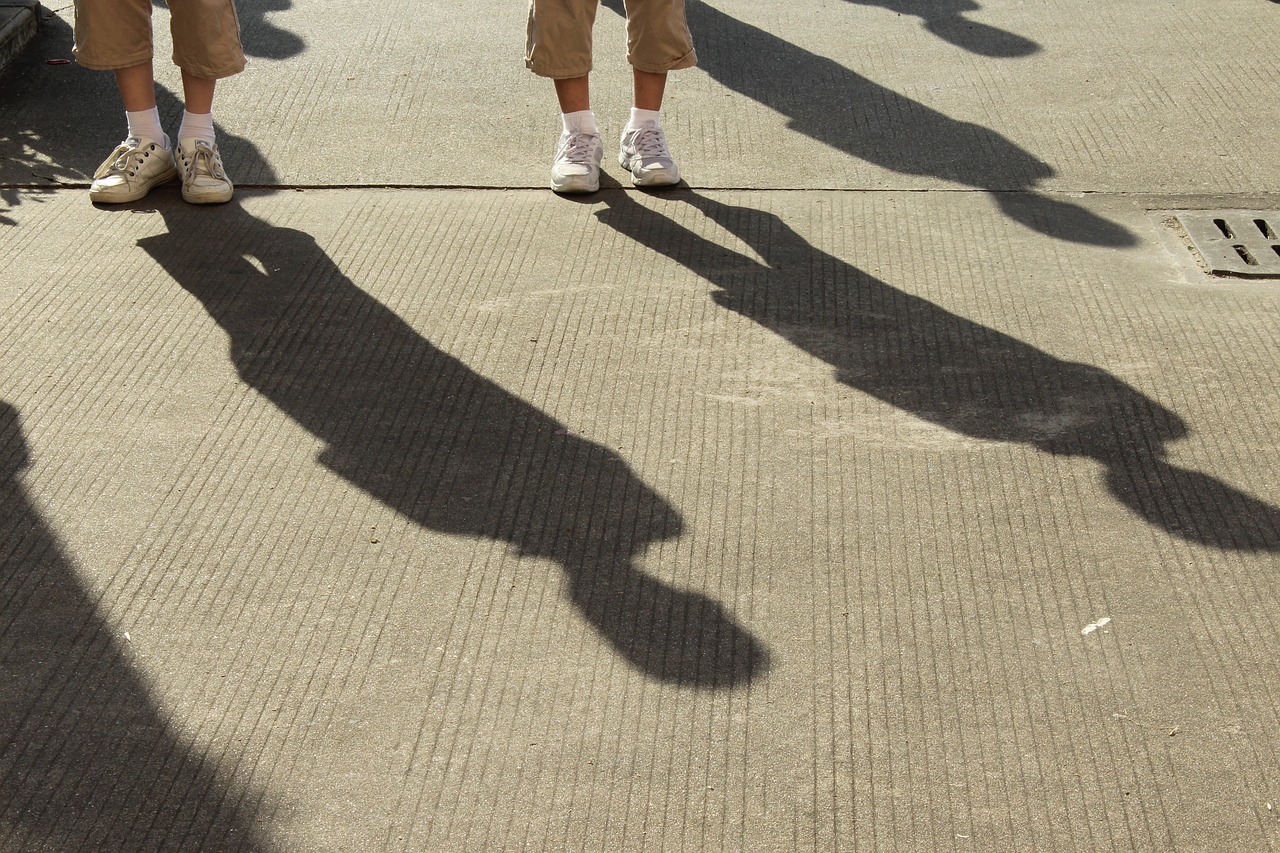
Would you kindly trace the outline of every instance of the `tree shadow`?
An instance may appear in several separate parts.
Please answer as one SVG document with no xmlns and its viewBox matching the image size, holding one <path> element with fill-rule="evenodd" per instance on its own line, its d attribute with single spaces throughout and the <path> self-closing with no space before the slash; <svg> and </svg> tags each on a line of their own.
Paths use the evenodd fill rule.
<svg viewBox="0 0 1280 853">
<path fill-rule="evenodd" d="M 787 117 L 789 128 L 848 154 L 897 173 L 938 178 L 989 192 L 1004 214 L 1027 227 L 1054 238 L 1109 247 L 1133 246 L 1136 239 L 1125 229 L 1071 203 L 1038 194 L 1033 218 L 1020 199 L 1040 182 L 1056 174 L 1050 166 L 990 129 L 952 118 L 871 81 L 833 61 L 800 48 L 768 32 L 735 19 L 700 0 L 688 0 L 687 18 L 697 40 L 698 68 L 723 85 Z M 604 5 L 623 15 L 622 0 L 601 0 Z M 744 170 L 754 165 L 743 159 Z"/>
<path fill-rule="evenodd" d="M 169 232 L 139 242 L 181 286 L 194 295 L 230 338 L 230 357 L 242 379 L 327 445 L 319 459 L 326 467 L 427 530 L 506 542 L 520 554 L 555 561 L 566 573 L 569 597 L 582 616 L 627 662 L 655 679 L 692 687 L 723 688 L 745 683 L 766 669 L 767 651 L 714 600 L 699 593 L 673 588 L 642 572 L 634 562 L 650 544 L 678 536 L 682 530 L 680 515 L 607 448 L 576 436 L 562 424 L 483 377 L 438 348 L 347 278 L 307 233 L 262 222 L 234 202 L 211 212 L 157 197 Z"/>
<path fill-rule="evenodd" d="M 103 617 L 69 557 L 25 490 L 20 476 L 31 460 L 15 408 L 0 400 L 0 672 L 0 850 L 89 850 L 115 853 L 209 851 L 265 851 L 273 848 L 255 827 L 255 816 L 265 812 L 262 795 L 231 784 L 215 765 L 172 728 L 130 663 L 128 652 Z"/>
<path fill-rule="evenodd" d="M 74 38 L 71 26 L 59 16 L 45 10 L 38 35 L 0 77 L 6 112 L 5 128 L 0 128 L 0 226 L 18 224 L 10 213 L 22 203 L 42 200 L 40 189 L 87 184 L 100 161 L 120 139 L 123 132 L 123 108 L 111 73 L 86 69 L 76 65 L 49 65 L 45 60 L 71 58 Z M 243 47 L 250 57 L 285 59 L 306 50 L 305 42 L 298 36 L 269 22 L 268 14 L 290 8 L 292 0 L 238 0 L 237 7 L 241 22 Z M 251 142 L 217 125 L 219 146 L 234 178 L 255 183 L 276 183 L 279 177 Z M 179 95 L 158 84 L 156 101 L 165 127 L 174 133 L 181 119 L 183 104 Z M 168 60 L 157 55 L 157 64 Z"/>
<path fill-rule="evenodd" d="M 981 6 L 972 0 L 846 0 L 852 3 L 880 7 L 899 14 L 919 17 L 927 30 L 947 42 L 976 54 L 993 58 L 1013 58 L 1031 55 L 1042 49 L 1036 42 L 989 25 L 967 19 L 963 13 L 980 10 Z"/>
<path fill-rule="evenodd" d="M 1089 458 L 1101 465 L 1107 489 L 1118 502 L 1149 524 L 1183 539 L 1223 550 L 1280 552 L 1280 510 L 1207 474 L 1168 463 L 1165 446 L 1190 434 L 1180 417 L 1103 370 L 1090 365 L 1061 360 L 1037 348 L 896 289 L 808 243 L 776 215 L 746 207 L 727 205 L 691 191 L 672 191 L 663 196 L 689 205 L 758 252 L 764 264 L 718 245 L 640 203 L 619 188 L 602 191 L 599 221 L 681 264 L 720 289 L 712 297 L 720 305 L 774 331 L 794 345 L 831 365 L 840 382 L 951 432 L 982 440 L 1025 444 L 1046 453 Z"/>
</svg>

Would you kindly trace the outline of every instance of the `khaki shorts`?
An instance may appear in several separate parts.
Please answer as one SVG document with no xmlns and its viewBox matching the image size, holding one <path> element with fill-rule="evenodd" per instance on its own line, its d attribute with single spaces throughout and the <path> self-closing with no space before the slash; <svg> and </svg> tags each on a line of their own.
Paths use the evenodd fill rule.
<svg viewBox="0 0 1280 853">
<path fill-rule="evenodd" d="M 112 70 L 143 64 L 152 60 L 151 0 L 75 0 L 75 56 L 78 64 L 91 69 Z M 199 78 L 220 79 L 240 72 L 245 66 L 245 58 L 241 48 L 239 26 L 233 0 L 168 0 L 174 49 L 173 61 L 178 67 Z"/>
<path fill-rule="evenodd" d="M 585 76 L 592 68 L 592 30 L 599 0 L 530 0 L 526 57 L 526 66 L 540 76 L 563 79 Z M 696 64 L 696 56 L 686 21 L 684 0 L 625 0 L 627 14 L 628 62 L 638 70 L 656 73 L 690 67 Z"/>
</svg>

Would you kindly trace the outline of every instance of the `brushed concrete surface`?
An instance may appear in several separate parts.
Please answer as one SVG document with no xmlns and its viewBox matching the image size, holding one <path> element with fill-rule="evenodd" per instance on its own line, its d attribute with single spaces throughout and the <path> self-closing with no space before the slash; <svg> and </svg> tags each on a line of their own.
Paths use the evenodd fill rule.
<svg viewBox="0 0 1280 853">
<path fill-rule="evenodd" d="M 43 62 L 70 52 L 66 9 L 5 75 L 0 182 L 0 847 L 6 851 L 1268 850 L 1277 846 L 1280 513 L 1279 282 L 1206 275 L 1172 216 L 1182 209 L 1276 210 L 1274 141 L 1235 114 L 1244 99 L 1215 68 L 1263 76 L 1276 4 L 966 3 L 690 4 L 704 64 L 672 84 L 670 125 L 692 186 L 652 195 L 621 188 L 611 165 L 600 194 L 568 200 L 541 189 L 554 122 L 545 85 L 520 68 L 523 10 L 397 3 L 378 5 L 242 3 L 252 70 L 223 86 L 218 112 L 229 168 L 247 184 L 228 206 L 191 207 L 169 186 L 124 209 L 93 208 L 82 185 L 121 131 L 109 76 Z M 599 19 L 600 110 L 626 107 L 618 14 L 606 2 Z M 161 110 L 176 115 L 175 80 L 161 62 Z"/>
</svg>

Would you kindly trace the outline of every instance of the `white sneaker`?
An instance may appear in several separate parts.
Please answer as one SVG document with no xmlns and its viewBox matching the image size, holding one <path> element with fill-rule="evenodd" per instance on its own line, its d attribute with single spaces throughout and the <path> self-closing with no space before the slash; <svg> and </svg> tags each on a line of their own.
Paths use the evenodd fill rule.
<svg viewBox="0 0 1280 853">
<path fill-rule="evenodd" d="M 620 165 L 632 174 L 633 184 L 637 186 L 668 186 L 677 184 L 681 178 L 661 128 L 654 121 L 646 121 L 640 128 L 625 131 L 621 140 L 619 158 Z"/>
<path fill-rule="evenodd" d="M 603 152 L 603 146 L 600 135 L 580 132 L 572 133 L 565 131 L 560 136 L 551 171 L 551 188 L 558 193 L 591 193 L 599 190 L 599 173 Z"/>
<path fill-rule="evenodd" d="M 231 200 L 234 190 L 233 184 L 226 175 L 217 145 L 203 140 L 188 140 L 178 142 L 178 164 L 182 172 L 182 197 L 189 203 L 223 203 Z"/>
<path fill-rule="evenodd" d="M 89 193 L 91 201 L 97 203 L 126 203 L 143 198 L 153 187 L 170 181 L 178 174 L 172 152 L 147 137 L 130 137 L 116 147 L 111 154 L 95 171 Z"/>
</svg>

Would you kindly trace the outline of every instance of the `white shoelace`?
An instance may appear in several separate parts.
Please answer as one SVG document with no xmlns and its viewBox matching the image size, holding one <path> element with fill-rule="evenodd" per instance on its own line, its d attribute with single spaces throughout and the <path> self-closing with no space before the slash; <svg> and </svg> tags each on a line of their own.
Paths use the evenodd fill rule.
<svg viewBox="0 0 1280 853">
<path fill-rule="evenodd" d="M 197 145 L 191 157 L 190 173 L 192 177 L 208 176 L 222 180 L 225 177 L 214 154 L 214 149 L 206 145 Z"/>
<path fill-rule="evenodd" d="M 578 165 L 594 166 L 595 162 L 591 152 L 599 137 L 590 134 L 576 133 L 570 135 L 563 143 L 557 161 L 566 162 Z"/>
<path fill-rule="evenodd" d="M 147 152 L 136 144 L 136 140 L 130 139 L 118 145 L 94 174 L 93 179 L 97 180 L 115 174 L 126 174 L 132 177 L 141 167 L 141 162 Z"/>
<path fill-rule="evenodd" d="M 667 146 L 664 134 L 657 127 L 643 127 L 636 131 L 632 139 L 632 143 L 639 157 L 645 159 L 672 160 L 672 155 Z"/>
</svg>

